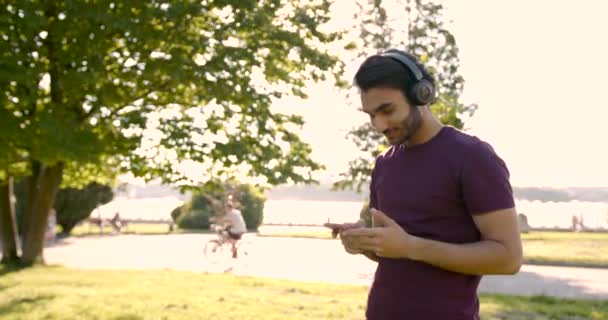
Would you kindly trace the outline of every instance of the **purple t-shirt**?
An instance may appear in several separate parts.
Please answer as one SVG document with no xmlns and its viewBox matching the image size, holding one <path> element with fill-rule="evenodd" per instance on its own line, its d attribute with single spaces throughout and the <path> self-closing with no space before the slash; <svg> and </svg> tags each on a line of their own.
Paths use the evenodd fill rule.
<svg viewBox="0 0 608 320">
<path fill-rule="evenodd" d="M 480 233 L 471 216 L 492 211 L 514 207 L 514 203 L 508 169 L 489 144 L 449 126 L 444 126 L 436 136 L 426 143 L 410 147 L 394 146 L 378 157 L 372 174 L 370 207 L 379 209 L 397 222 L 406 232 L 423 238 L 452 243 L 469 243 L 480 241 Z M 380 258 L 368 300 L 367 318 L 373 320 L 399 319 L 452 320 L 471 320 L 478 319 L 479 302 L 477 296 L 477 290 L 481 277 L 456 273 L 413 260 Z"/>
</svg>

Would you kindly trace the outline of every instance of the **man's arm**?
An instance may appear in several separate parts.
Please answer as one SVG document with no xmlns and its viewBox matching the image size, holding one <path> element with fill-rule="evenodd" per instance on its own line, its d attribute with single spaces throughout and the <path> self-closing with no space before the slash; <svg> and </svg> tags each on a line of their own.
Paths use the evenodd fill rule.
<svg viewBox="0 0 608 320">
<path fill-rule="evenodd" d="M 461 175 L 462 197 L 466 207 L 481 234 L 481 241 L 468 244 L 451 244 L 414 237 L 412 241 L 412 249 L 407 252 L 410 259 L 418 260 L 452 271 L 468 274 L 513 274 L 519 271 L 522 261 L 522 247 L 516 213 L 509 178 L 510 174 L 504 161 L 497 155 L 489 144 L 481 141 L 469 145 L 468 156 L 463 166 Z"/>
<path fill-rule="evenodd" d="M 363 228 L 347 230 L 342 233 L 343 242 L 348 243 L 348 247 L 359 252 L 372 252 L 379 257 L 417 260 L 457 273 L 480 275 L 487 274 L 513 274 L 518 272 L 522 261 L 522 247 L 514 208 L 485 213 L 473 216 L 475 222 L 482 235 L 481 241 L 467 244 L 456 244 L 426 239 L 411 235 L 406 232 L 393 220 L 380 211 L 373 210 L 374 220 L 378 225 L 372 228 Z"/>
<path fill-rule="evenodd" d="M 454 244 L 414 237 L 412 241 L 412 247 L 405 256 L 411 259 L 421 261 L 454 272 L 479 275 L 488 274 L 514 274 L 518 272 L 522 263 L 523 252 L 515 209 L 511 208 L 472 216 L 474 221 L 483 236 L 480 242 L 465 244 Z"/>
</svg>

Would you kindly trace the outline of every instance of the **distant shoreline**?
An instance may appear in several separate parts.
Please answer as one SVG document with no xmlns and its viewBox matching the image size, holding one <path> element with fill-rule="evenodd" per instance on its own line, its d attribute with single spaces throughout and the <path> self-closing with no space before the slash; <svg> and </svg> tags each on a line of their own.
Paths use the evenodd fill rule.
<svg viewBox="0 0 608 320">
<path fill-rule="evenodd" d="M 323 183 L 319 185 L 284 185 L 276 186 L 265 192 L 267 200 L 317 201 L 342 201 L 353 202 L 358 201 L 362 202 L 368 199 L 369 190 L 365 187 L 360 193 L 350 190 L 332 190 L 332 185 L 327 183 Z M 608 204 L 608 187 L 576 187 L 560 188 L 538 187 L 519 187 L 513 186 L 513 193 L 516 200 L 523 201 L 538 201 L 544 203 L 550 202 L 559 203 L 566 203 L 574 201 L 599 203 Z M 169 196 L 174 196 L 181 200 L 186 201 L 189 197 L 189 193 L 183 194 L 177 189 L 170 186 L 154 184 L 144 186 L 130 185 L 121 190 L 116 192 L 116 196 L 125 196 L 129 198 L 145 198 Z"/>
<path fill-rule="evenodd" d="M 314 202 L 312 201 L 319 202 L 349 202 L 362 203 L 366 201 L 364 199 L 360 200 L 344 199 L 326 199 L 306 198 L 268 198 L 267 196 L 266 201 L 307 201 Z"/>
</svg>

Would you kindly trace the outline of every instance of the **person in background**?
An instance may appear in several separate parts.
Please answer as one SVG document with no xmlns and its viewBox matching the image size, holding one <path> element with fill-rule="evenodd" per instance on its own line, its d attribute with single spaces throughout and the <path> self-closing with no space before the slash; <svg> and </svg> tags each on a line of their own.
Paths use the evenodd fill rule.
<svg viewBox="0 0 608 320">
<path fill-rule="evenodd" d="M 240 210 L 237 209 L 232 199 L 226 200 L 225 209 L 225 214 L 220 219 L 219 224 L 224 226 L 231 244 L 232 254 L 233 259 L 238 257 L 237 241 L 241 240 L 242 236 L 247 230 L 245 221 Z"/>
</svg>

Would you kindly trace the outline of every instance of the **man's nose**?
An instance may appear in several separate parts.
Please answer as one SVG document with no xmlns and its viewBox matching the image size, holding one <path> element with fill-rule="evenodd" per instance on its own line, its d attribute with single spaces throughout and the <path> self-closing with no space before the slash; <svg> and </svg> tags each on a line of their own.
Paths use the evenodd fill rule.
<svg viewBox="0 0 608 320">
<path fill-rule="evenodd" d="M 372 125 L 376 131 L 380 133 L 384 133 L 388 128 L 387 120 L 386 122 L 384 119 L 377 117 L 372 121 Z"/>
</svg>

